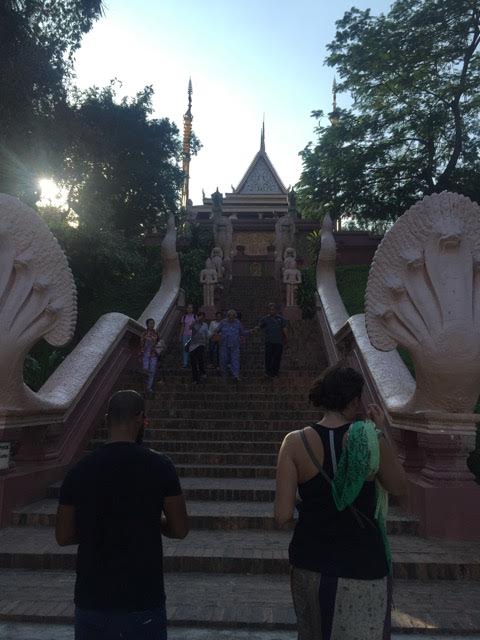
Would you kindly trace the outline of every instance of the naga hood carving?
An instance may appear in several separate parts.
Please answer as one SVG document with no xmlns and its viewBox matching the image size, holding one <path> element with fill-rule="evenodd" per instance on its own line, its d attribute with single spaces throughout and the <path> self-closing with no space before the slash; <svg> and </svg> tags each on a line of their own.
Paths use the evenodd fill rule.
<svg viewBox="0 0 480 640">
<path fill-rule="evenodd" d="M 416 389 L 405 410 L 427 410 L 457 412 L 472 412 L 480 392 L 480 207 L 464 196 L 446 191 L 423 198 L 400 217 L 382 241 L 375 255 L 369 276 L 366 294 L 366 326 L 370 341 L 378 350 L 389 351 L 400 345 L 408 349 L 415 366 Z"/>
<path fill-rule="evenodd" d="M 44 405 L 40 397 L 32 392 L 23 382 L 23 366 L 26 355 L 42 337 L 52 346 L 64 346 L 72 337 L 75 329 L 77 312 L 75 283 L 65 255 L 47 226 L 35 212 L 17 199 L 0 193 L 0 410 L 15 411 L 26 411 Z"/>
</svg>

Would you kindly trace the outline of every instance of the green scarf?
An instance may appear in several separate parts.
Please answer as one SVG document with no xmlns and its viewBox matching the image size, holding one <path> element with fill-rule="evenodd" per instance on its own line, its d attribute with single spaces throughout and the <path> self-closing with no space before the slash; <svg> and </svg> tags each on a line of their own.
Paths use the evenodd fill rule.
<svg viewBox="0 0 480 640">
<path fill-rule="evenodd" d="M 332 491 L 337 510 L 343 510 L 352 505 L 362 489 L 364 483 L 368 477 L 377 473 L 379 468 L 380 456 L 378 436 L 379 432 L 372 421 L 357 421 L 351 425 L 348 432 L 347 441 L 339 460 L 338 467 L 332 482 Z M 388 563 L 391 573 L 391 553 L 386 533 L 386 522 L 388 510 L 388 493 L 376 479 L 376 500 L 375 519 L 379 526 L 385 548 Z"/>
</svg>

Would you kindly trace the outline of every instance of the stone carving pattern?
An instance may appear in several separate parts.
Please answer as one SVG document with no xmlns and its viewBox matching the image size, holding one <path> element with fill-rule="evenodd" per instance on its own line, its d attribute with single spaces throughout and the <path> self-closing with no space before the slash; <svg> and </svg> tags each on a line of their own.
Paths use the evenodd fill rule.
<svg viewBox="0 0 480 640">
<path fill-rule="evenodd" d="M 366 325 L 370 341 L 378 350 L 389 351 L 400 345 L 410 352 L 415 366 L 416 388 L 405 409 L 410 410 L 439 410 L 453 412 L 471 412 L 476 404 L 480 387 L 480 207 L 462 195 L 446 192 L 425 197 L 400 218 L 386 235 L 375 255 L 370 272 L 366 294 Z"/>
<path fill-rule="evenodd" d="M 264 158 L 259 158 L 248 177 L 240 193 L 282 193 L 280 188 Z"/>
<path fill-rule="evenodd" d="M 32 392 L 23 382 L 23 366 L 25 358 L 36 342 L 43 338 L 52 346 L 62 346 L 72 338 L 75 329 L 77 308 L 75 283 L 65 255 L 46 225 L 36 213 L 17 199 L 0 193 L 0 409 L 19 410 L 23 411 L 45 406 L 40 397 Z"/>
</svg>

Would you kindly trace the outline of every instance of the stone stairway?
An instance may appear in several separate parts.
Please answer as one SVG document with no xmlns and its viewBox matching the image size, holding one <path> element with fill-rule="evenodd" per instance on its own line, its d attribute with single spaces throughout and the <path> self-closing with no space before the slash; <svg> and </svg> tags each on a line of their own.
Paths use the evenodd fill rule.
<svg viewBox="0 0 480 640">
<path fill-rule="evenodd" d="M 168 613 L 171 624 L 189 627 L 272 629 L 293 629 L 295 621 L 289 591 L 287 547 L 292 533 L 275 530 L 272 509 L 276 457 L 281 440 L 290 430 L 302 427 L 318 417 L 305 399 L 309 385 L 326 363 L 316 321 L 300 321 L 290 325 L 290 347 L 285 354 L 280 378 L 273 380 L 263 378 L 262 335 L 249 338 L 242 350 L 241 383 L 224 382 L 212 369 L 204 385 L 191 386 L 190 372 L 180 368 L 180 344 L 172 344 L 162 365 L 164 380 L 148 407 L 149 421 L 145 443 L 168 454 L 176 464 L 188 504 L 191 532 L 184 541 L 164 540 Z M 396 607 L 393 618 L 396 631 L 476 633 L 480 631 L 480 544 L 448 543 L 421 539 L 418 535 L 418 522 L 394 506 L 391 510 L 388 525 L 393 552 Z M 0 619 L 40 622 L 68 622 L 72 621 L 75 548 L 58 548 L 53 535 L 58 486 L 50 487 L 44 500 L 15 511 L 11 527 L 0 531 Z M 273 281 L 244 277 L 234 282 L 224 306 L 242 309 L 245 327 L 252 327 L 263 313 L 263 306 L 276 291 Z M 104 427 L 100 425 L 89 447 L 96 447 L 107 437 Z M 140 389 L 139 380 L 127 374 L 119 386 Z"/>
</svg>

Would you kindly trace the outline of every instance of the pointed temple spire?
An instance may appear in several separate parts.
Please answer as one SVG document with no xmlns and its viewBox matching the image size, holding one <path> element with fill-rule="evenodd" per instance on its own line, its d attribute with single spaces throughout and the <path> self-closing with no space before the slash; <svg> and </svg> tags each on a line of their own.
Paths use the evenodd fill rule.
<svg viewBox="0 0 480 640">
<path fill-rule="evenodd" d="M 183 162 L 184 182 L 182 190 L 182 207 L 186 208 L 188 204 L 189 194 L 189 177 L 191 153 L 191 147 L 192 125 L 193 117 L 191 109 L 192 107 L 192 95 L 193 91 L 191 77 L 188 84 L 188 108 L 183 118 L 184 124 L 183 147 Z"/>
<path fill-rule="evenodd" d="M 261 137 L 260 150 L 264 152 L 265 150 L 265 116 L 264 114 L 263 119 L 261 133 Z"/>
</svg>

